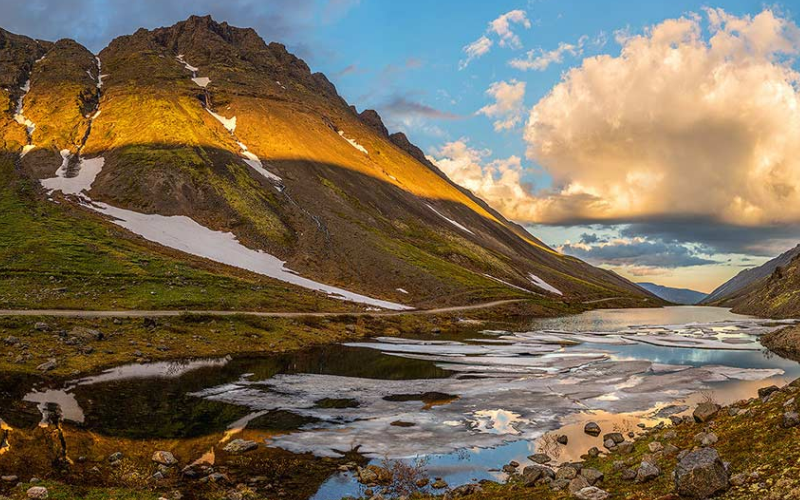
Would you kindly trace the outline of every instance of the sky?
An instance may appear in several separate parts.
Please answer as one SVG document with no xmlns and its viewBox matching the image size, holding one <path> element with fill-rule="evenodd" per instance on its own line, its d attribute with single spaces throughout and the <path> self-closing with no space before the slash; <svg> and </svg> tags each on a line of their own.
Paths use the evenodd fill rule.
<svg viewBox="0 0 800 500">
<path fill-rule="evenodd" d="M 555 248 L 633 279 L 708 292 L 746 267 L 757 265 L 800 243 L 800 72 L 796 61 L 800 48 L 800 33 L 791 2 L 766 3 L 747 0 L 643 2 L 639 0 L 402 1 L 362 0 L 170 0 L 30 0 L 23 2 L 0 0 L 3 29 L 44 39 L 73 38 L 98 53 L 112 38 L 145 27 L 169 26 L 193 14 L 211 14 L 216 20 L 256 29 L 266 41 L 279 41 L 332 81 L 342 96 L 359 109 L 376 108 L 391 131 L 403 131 L 447 174 Z"/>
</svg>

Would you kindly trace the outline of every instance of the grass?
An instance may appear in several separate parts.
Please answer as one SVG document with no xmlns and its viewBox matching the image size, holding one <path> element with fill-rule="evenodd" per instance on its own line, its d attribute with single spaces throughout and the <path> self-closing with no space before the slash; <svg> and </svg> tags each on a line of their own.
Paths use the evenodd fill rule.
<svg viewBox="0 0 800 500">
<path fill-rule="evenodd" d="M 0 158 L 0 308 L 151 309 L 220 309 L 313 311 L 318 310 L 347 310 L 349 306 L 345 303 L 267 278 L 195 258 L 150 244 L 75 206 L 39 202 L 35 182 L 17 177 L 13 172 L 13 161 L 8 156 Z"/>
</svg>

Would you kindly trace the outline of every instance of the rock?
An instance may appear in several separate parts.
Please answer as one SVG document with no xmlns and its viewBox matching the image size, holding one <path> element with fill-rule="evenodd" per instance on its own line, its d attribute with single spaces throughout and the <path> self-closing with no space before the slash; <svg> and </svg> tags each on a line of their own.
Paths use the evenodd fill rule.
<svg viewBox="0 0 800 500">
<path fill-rule="evenodd" d="M 621 474 L 621 478 L 624 480 L 628 481 L 632 481 L 636 479 L 637 477 L 637 471 L 631 468 L 627 468 L 629 469 L 624 469 Z"/>
<path fill-rule="evenodd" d="M 116 452 L 112 454 L 108 457 L 108 461 L 111 463 L 116 462 L 122 459 L 124 457 L 123 456 L 122 452 Z"/>
<path fill-rule="evenodd" d="M 4 476 L 0 476 L 0 480 L 4 482 L 17 482 L 19 478 L 15 475 L 2 475 Z"/>
<path fill-rule="evenodd" d="M 579 500 L 606 500 L 610 495 L 605 491 L 599 488 L 593 486 L 589 486 L 584 488 L 573 494 L 574 497 Z"/>
<path fill-rule="evenodd" d="M 703 423 L 708 421 L 712 419 L 719 411 L 721 407 L 717 404 L 708 402 L 699 404 L 693 413 L 693 417 L 695 421 L 699 423 Z"/>
<path fill-rule="evenodd" d="M 782 426 L 785 428 L 789 428 L 794 427 L 800 425 L 800 415 L 794 411 L 790 411 L 783 414 Z"/>
<path fill-rule="evenodd" d="M 670 444 L 666 444 L 668 445 L 664 446 L 663 453 L 666 456 L 677 456 L 680 451 L 680 450 L 677 446 Z"/>
<path fill-rule="evenodd" d="M 634 443 L 627 441 L 620 443 L 617 447 L 617 451 L 621 454 L 629 454 L 633 452 L 634 450 Z"/>
<path fill-rule="evenodd" d="M 615 442 L 611 439 L 605 439 L 603 445 L 604 447 L 610 450 L 614 450 L 617 446 Z"/>
<path fill-rule="evenodd" d="M 40 486 L 35 486 L 27 489 L 27 498 L 32 499 L 47 499 L 49 495 L 47 488 Z"/>
<path fill-rule="evenodd" d="M 677 437 L 677 433 L 673 430 L 671 430 L 666 432 L 662 435 L 663 439 L 667 440 L 674 439 Z"/>
<path fill-rule="evenodd" d="M 650 443 L 649 442 L 648 447 L 651 453 L 657 453 L 663 450 L 665 448 L 664 447 L 661 443 L 657 441 L 654 441 Z"/>
<path fill-rule="evenodd" d="M 597 447 L 593 447 L 589 449 L 587 453 L 590 457 L 595 458 L 600 455 L 600 451 Z"/>
<path fill-rule="evenodd" d="M 54 358 L 50 358 L 48 361 L 37 366 L 37 370 L 44 372 L 46 372 L 55 369 L 57 366 L 57 360 Z"/>
<path fill-rule="evenodd" d="M 430 480 L 427 478 L 422 478 L 415 481 L 415 485 L 419 488 L 423 488 L 427 486 L 429 484 Z"/>
<path fill-rule="evenodd" d="M 522 474 L 522 484 L 529 487 L 534 486 L 537 481 L 541 479 L 551 479 L 555 478 L 555 474 L 553 470 L 542 465 L 532 465 L 524 468 Z"/>
<path fill-rule="evenodd" d="M 508 465 L 515 468 L 519 467 L 520 463 L 514 460 L 511 460 Z"/>
<path fill-rule="evenodd" d="M 568 444 L 568 436 L 564 435 L 559 435 L 556 440 L 559 444 L 566 445 Z"/>
<path fill-rule="evenodd" d="M 437 489 L 444 489 L 448 487 L 448 485 L 445 481 L 440 478 L 438 478 L 431 484 L 432 488 Z"/>
<path fill-rule="evenodd" d="M 543 464 L 547 463 L 551 461 L 551 457 L 544 453 L 537 453 L 528 457 L 529 459 L 530 460 L 538 464 Z"/>
<path fill-rule="evenodd" d="M 233 454 L 245 453 L 246 452 L 258 448 L 258 444 L 254 441 L 239 439 L 235 439 L 228 443 L 223 449 L 225 452 Z"/>
<path fill-rule="evenodd" d="M 156 451 L 152 456 L 152 461 L 156 463 L 168 466 L 172 466 L 177 464 L 178 462 L 172 453 L 167 451 Z"/>
<path fill-rule="evenodd" d="M 570 480 L 562 479 L 557 479 L 559 480 L 554 480 L 550 482 L 550 488 L 555 491 L 559 491 L 564 489 L 568 487 L 570 483 Z"/>
<path fill-rule="evenodd" d="M 636 482 L 641 483 L 650 481 L 658 477 L 661 472 L 659 468 L 654 464 L 649 462 L 643 461 L 639 467 L 636 472 Z"/>
<path fill-rule="evenodd" d="M 36 322 L 34 326 L 34 329 L 38 331 L 48 331 L 50 328 L 48 324 L 44 322 Z"/>
<path fill-rule="evenodd" d="M 16 345 L 20 343 L 20 339 L 14 336 L 9 336 L 3 341 L 8 345 Z"/>
<path fill-rule="evenodd" d="M 574 495 L 579 491 L 591 485 L 588 482 L 583 476 L 578 476 L 572 479 L 571 479 L 567 488 L 570 494 Z"/>
<path fill-rule="evenodd" d="M 680 496 L 699 499 L 704 499 L 726 490 L 729 486 L 728 474 L 717 451 L 713 448 L 705 448 L 686 454 L 677 465 L 674 474 L 676 491 Z"/>
<path fill-rule="evenodd" d="M 468 484 L 457 487 L 450 492 L 451 496 L 455 497 L 466 496 L 483 492 L 483 488 L 478 484 Z"/>
<path fill-rule="evenodd" d="M 617 432 L 613 432 L 615 433 L 608 433 L 603 436 L 603 441 L 611 440 L 613 441 L 615 445 L 621 443 L 626 440 L 625 439 L 624 437 L 621 433 Z"/>
<path fill-rule="evenodd" d="M 719 437 L 715 433 L 711 432 L 700 432 L 694 436 L 694 440 L 700 443 L 701 446 L 706 447 L 711 446 L 717 443 Z"/>
<path fill-rule="evenodd" d="M 762 400 L 766 398 L 772 394 L 780 390 L 779 386 L 774 385 L 770 386 L 761 388 L 758 389 L 758 397 L 762 399 Z"/>
<path fill-rule="evenodd" d="M 510 464 L 507 464 L 502 467 L 502 471 L 507 474 L 512 475 L 516 474 L 517 472 L 517 467 L 514 466 Z"/>
<path fill-rule="evenodd" d="M 585 425 L 584 430 L 584 432 L 592 436 L 599 436 L 601 432 L 601 430 L 599 426 L 596 422 L 589 422 Z"/>
<path fill-rule="evenodd" d="M 580 475 L 585 478 L 590 485 L 595 485 L 598 481 L 602 481 L 605 475 L 600 471 L 596 469 L 583 467 L 581 470 Z"/>
<path fill-rule="evenodd" d="M 571 480 L 577 477 L 578 471 L 574 468 L 569 466 L 565 466 L 557 470 L 555 474 L 555 479 L 564 479 Z"/>
</svg>

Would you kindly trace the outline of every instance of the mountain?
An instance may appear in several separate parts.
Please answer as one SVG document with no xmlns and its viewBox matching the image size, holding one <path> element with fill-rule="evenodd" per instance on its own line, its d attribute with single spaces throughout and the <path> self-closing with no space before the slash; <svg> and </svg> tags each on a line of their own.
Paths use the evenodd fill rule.
<svg viewBox="0 0 800 500">
<path fill-rule="evenodd" d="M 780 267 L 784 267 L 790 264 L 800 253 L 800 244 L 792 249 L 767 262 L 760 266 L 752 268 L 742 271 L 716 289 L 703 300 L 703 304 L 726 306 L 731 306 L 770 276 Z"/>
<path fill-rule="evenodd" d="M 655 297 L 622 277 L 556 252 L 446 177 L 403 133 L 390 134 L 375 110 L 358 112 L 341 97 L 329 80 L 277 43 L 265 43 L 255 31 L 195 16 L 169 27 L 139 31 L 115 39 L 96 57 L 75 41 L 44 42 L 0 31 L 0 128 L 4 215 L 0 254 L 4 280 L 0 285 L 0 303 L 22 306 L 81 305 L 77 290 L 121 307 L 188 307 L 193 304 L 254 308 L 299 304 L 308 309 L 338 307 L 340 298 L 367 306 L 393 309 L 479 302 L 497 298 L 529 297 L 547 301 L 585 301 L 616 297 L 653 302 Z M 127 278 L 159 288 L 149 295 L 124 284 Z M 50 286 L 50 277 L 67 286 Z"/>
<path fill-rule="evenodd" d="M 732 308 L 733 312 L 771 318 L 794 318 L 800 315 L 800 263 L 800 253 L 796 247 L 780 257 L 782 264 L 772 269 L 771 273 L 740 290 L 735 294 L 725 298 L 726 305 Z"/>
<path fill-rule="evenodd" d="M 700 303 L 706 296 L 706 294 L 695 290 L 669 287 L 647 282 L 639 282 L 638 285 L 663 299 L 676 304 L 681 304 L 692 305 Z"/>
</svg>

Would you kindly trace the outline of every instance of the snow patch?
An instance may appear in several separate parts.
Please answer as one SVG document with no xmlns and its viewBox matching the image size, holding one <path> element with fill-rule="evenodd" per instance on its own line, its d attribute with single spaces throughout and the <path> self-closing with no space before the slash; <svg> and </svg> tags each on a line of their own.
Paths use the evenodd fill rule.
<svg viewBox="0 0 800 500">
<path fill-rule="evenodd" d="M 23 112 L 24 100 L 30 90 L 30 80 L 27 80 L 25 84 L 20 88 L 24 93 L 18 100 L 14 115 L 14 118 L 17 123 L 26 127 L 27 133 L 30 136 L 37 126 L 29 119 L 24 116 Z"/>
<path fill-rule="evenodd" d="M 176 58 L 180 63 L 184 65 L 185 68 L 193 73 L 193 77 L 194 75 L 200 69 L 198 68 L 193 66 L 184 60 L 184 56 L 183 54 L 179 54 Z"/>
<path fill-rule="evenodd" d="M 208 77 L 195 77 L 191 79 L 200 87 L 205 88 L 206 88 L 211 81 Z"/>
<path fill-rule="evenodd" d="M 549 284 L 539 277 L 532 273 L 528 273 L 529 278 L 533 284 L 545 290 L 553 293 L 559 295 L 564 295 L 561 291 Z"/>
<path fill-rule="evenodd" d="M 89 207 L 116 219 L 112 222 L 133 232 L 148 240 L 194 255 L 254 272 L 305 288 L 326 293 L 335 298 L 392 310 L 408 310 L 410 307 L 361 295 L 336 287 L 323 284 L 300 276 L 293 271 L 285 267 L 285 262 L 265 252 L 250 249 L 241 244 L 232 233 L 225 233 L 208 229 L 186 216 L 164 216 L 156 214 L 144 214 L 111 206 L 104 203 L 92 203 Z"/>
<path fill-rule="evenodd" d="M 429 209 L 458 228 L 464 231 L 474 235 L 473 231 L 472 231 L 456 221 L 447 217 L 437 210 L 432 206 L 430 204 L 426 204 Z"/>
<path fill-rule="evenodd" d="M 365 154 L 369 154 L 367 150 L 362 146 L 355 141 L 355 140 L 348 138 L 344 135 L 344 131 L 339 130 L 338 134 L 344 139 L 352 146 L 356 149 L 364 153 Z"/>
<path fill-rule="evenodd" d="M 260 159 L 253 153 L 249 151 L 246 145 L 240 142 L 237 142 L 242 151 L 243 159 L 248 165 L 269 180 L 278 183 L 282 183 L 282 178 L 276 175 L 264 168 Z"/>
<path fill-rule="evenodd" d="M 409 292 L 402 288 L 397 288 L 396 291 L 397 291 L 404 294 L 409 294 Z"/>
<path fill-rule="evenodd" d="M 205 108 L 211 115 L 223 124 L 224 128 L 226 128 L 229 132 L 234 133 L 236 126 L 236 115 L 231 118 L 226 118 L 214 112 L 207 108 Z"/>
<path fill-rule="evenodd" d="M 66 195 L 78 195 L 85 191 L 89 191 L 97 176 L 103 168 L 104 162 L 104 157 L 99 157 L 88 159 L 80 158 L 77 175 L 73 177 L 66 177 L 69 161 L 72 155 L 67 149 L 61 151 L 62 163 L 58 170 L 55 172 L 56 177 L 41 180 L 41 185 L 50 191 L 60 191 Z"/>
<path fill-rule="evenodd" d="M 22 158 L 26 155 L 36 147 L 34 144 L 28 144 L 23 147 L 20 157 Z"/>
<path fill-rule="evenodd" d="M 521 287 L 500 279 L 491 275 L 483 273 L 483 277 L 484 276 L 505 285 L 512 288 L 525 292 L 537 295 L 539 295 L 538 293 Z"/>
</svg>

